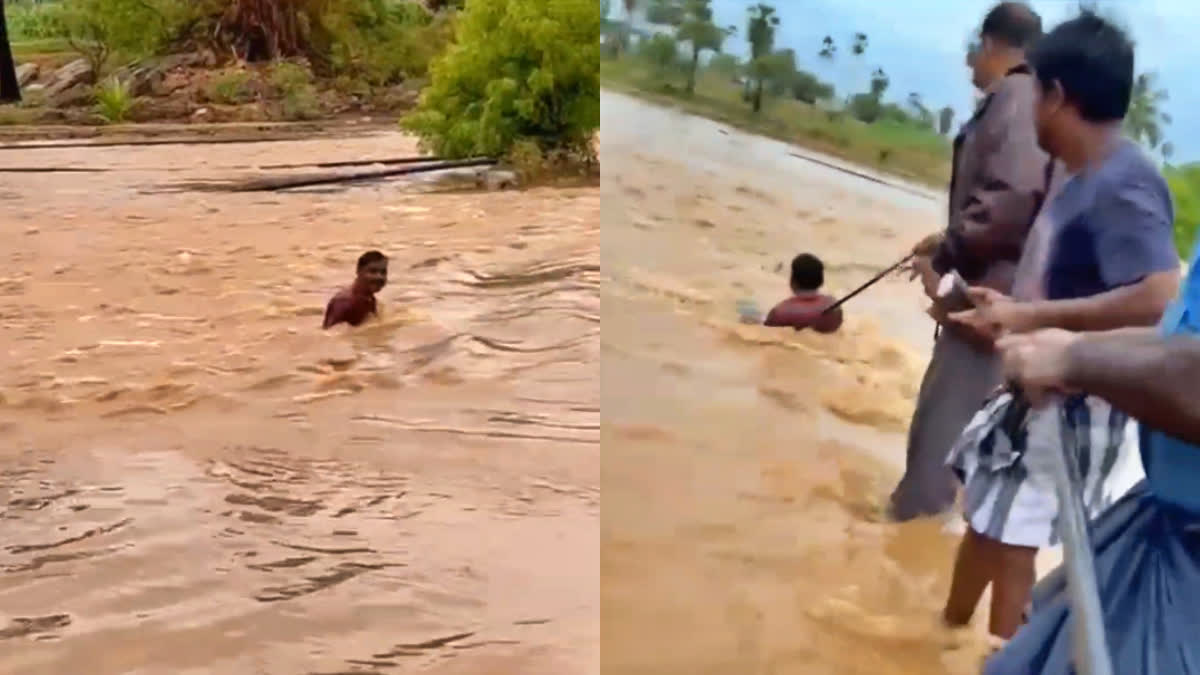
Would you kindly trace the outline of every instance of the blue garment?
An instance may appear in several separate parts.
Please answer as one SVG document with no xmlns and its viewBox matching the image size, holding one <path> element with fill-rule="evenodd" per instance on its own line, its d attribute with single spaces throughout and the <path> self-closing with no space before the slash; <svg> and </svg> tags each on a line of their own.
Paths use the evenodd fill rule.
<svg viewBox="0 0 1200 675">
<path fill-rule="evenodd" d="M 1200 575 L 1200 528 L 1195 517 L 1174 509 L 1149 493 L 1143 481 L 1092 524 L 1096 573 L 1114 674 L 1119 675 L 1200 675 Z M 983 675 L 1074 675 L 1072 613 L 1066 577 L 1061 568 L 1042 581 L 1035 592 L 1034 611 L 1029 622 L 984 666 Z"/>
<path fill-rule="evenodd" d="M 1141 454 L 1150 490 L 1159 499 L 1192 513 L 1200 516 L 1200 447 L 1143 426 L 1140 431 Z M 1197 246 L 1191 258 L 1188 274 L 1181 287 L 1180 295 L 1165 312 L 1159 328 L 1164 336 L 1200 334 L 1200 269 L 1200 246 Z"/>
<path fill-rule="evenodd" d="M 1173 242 L 1174 209 L 1167 183 L 1157 168 L 1135 143 L 1123 138 L 1117 148 L 1098 166 L 1080 173 L 1069 179 L 1047 207 L 1052 229 L 1045 279 L 1047 300 L 1055 300 L 1088 297 L 1139 281 L 1153 273 L 1177 268 L 1179 261 Z"/>
</svg>

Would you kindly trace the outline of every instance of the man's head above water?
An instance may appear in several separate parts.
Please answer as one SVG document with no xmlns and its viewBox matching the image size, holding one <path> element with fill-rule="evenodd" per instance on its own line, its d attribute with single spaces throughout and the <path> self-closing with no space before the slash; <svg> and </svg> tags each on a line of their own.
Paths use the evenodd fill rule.
<svg viewBox="0 0 1200 675">
<path fill-rule="evenodd" d="M 807 253 L 801 253 L 795 257 L 791 263 L 790 284 L 792 291 L 797 294 L 814 292 L 819 290 L 824 282 L 824 269 L 822 261 L 814 255 Z"/>
<path fill-rule="evenodd" d="M 1134 47 L 1125 32 L 1111 22 L 1092 13 L 1086 12 L 1076 18 L 1061 24 L 1048 33 L 1030 53 L 1029 62 L 1039 82 L 1035 117 L 1039 143 L 1045 151 L 1071 164 L 1071 160 L 1088 155 L 1087 146 L 1103 141 L 1102 137 L 1118 129 L 1129 108 L 1134 80 Z"/>
<path fill-rule="evenodd" d="M 972 71 L 972 84 L 983 91 L 1003 77 L 1012 69 L 1024 61 L 1026 50 L 1030 49 L 1042 35 L 1042 24 L 1040 16 L 1027 5 L 1020 2 L 1002 2 L 994 7 L 985 17 L 979 32 L 979 39 L 968 51 L 967 62 Z"/>
<path fill-rule="evenodd" d="M 388 264 L 388 259 L 381 251 L 373 250 L 361 255 L 357 262 L 355 286 L 361 290 L 376 294 L 387 284 Z"/>
</svg>

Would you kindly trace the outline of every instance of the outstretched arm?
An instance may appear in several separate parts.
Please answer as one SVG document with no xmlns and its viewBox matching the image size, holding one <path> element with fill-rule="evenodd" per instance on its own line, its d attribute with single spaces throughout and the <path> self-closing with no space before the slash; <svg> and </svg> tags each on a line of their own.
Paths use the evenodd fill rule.
<svg viewBox="0 0 1200 675">
<path fill-rule="evenodd" d="M 1200 443 L 1200 400 L 1195 384 L 1200 381 L 1200 338 L 1190 336 L 1160 337 L 1143 333 L 1124 332 L 1120 335 L 1083 335 L 1066 349 L 1064 379 L 1066 388 L 1085 391 L 1103 398 L 1148 426 L 1189 442 Z"/>
</svg>

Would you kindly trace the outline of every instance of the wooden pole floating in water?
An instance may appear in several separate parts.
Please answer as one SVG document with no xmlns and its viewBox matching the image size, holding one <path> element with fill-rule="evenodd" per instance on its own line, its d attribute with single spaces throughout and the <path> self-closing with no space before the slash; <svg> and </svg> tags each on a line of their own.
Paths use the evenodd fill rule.
<svg viewBox="0 0 1200 675">
<path fill-rule="evenodd" d="M 112 170 L 107 168 L 62 167 L 0 167 L 0 173 L 41 173 L 64 172 L 106 172 Z"/>
<path fill-rule="evenodd" d="M 300 176 L 284 176 L 254 179 L 249 181 L 212 185 L 208 188 L 236 192 L 269 191 L 366 180 L 421 173 L 455 169 L 488 166 L 496 164 L 497 160 L 490 158 L 474 158 L 462 160 L 446 160 L 413 166 L 405 166 L 397 168 L 349 173 L 331 173 L 311 174 Z"/>
<path fill-rule="evenodd" d="M 411 157 L 387 158 L 363 160 L 351 160 L 265 165 L 253 165 L 243 164 L 217 168 L 251 168 L 277 170 L 307 168 L 330 168 L 379 165 L 383 166 L 402 165 L 448 161 L 439 157 L 413 156 Z M 63 172 L 102 172 L 125 171 L 176 171 L 187 170 L 183 167 L 167 168 L 159 168 L 138 166 L 130 167 L 62 167 L 47 166 L 45 167 L 0 167 L 0 173 L 40 173 Z"/>
<path fill-rule="evenodd" d="M 257 168 L 275 170 L 282 169 L 305 168 L 309 167 L 318 168 L 333 168 L 354 166 L 387 165 L 399 165 L 429 162 L 449 161 L 439 157 L 419 156 L 408 157 L 375 159 L 334 161 L 288 164 L 261 165 Z"/>
<path fill-rule="evenodd" d="M 285 142 L 311 140 L 318 138 L 324 138 L 328 136 L 300 135 L 294 133 L 286 135 L 267 135 L 240 137 L 208 138 L 184 138 L 112 140 L 14 143 L 0 144 L 0 151 L 11 150 L 31 150 L 89 148 L 101 148 L 137 146 L 188 145 L 207 145 Z"/>
</svg>

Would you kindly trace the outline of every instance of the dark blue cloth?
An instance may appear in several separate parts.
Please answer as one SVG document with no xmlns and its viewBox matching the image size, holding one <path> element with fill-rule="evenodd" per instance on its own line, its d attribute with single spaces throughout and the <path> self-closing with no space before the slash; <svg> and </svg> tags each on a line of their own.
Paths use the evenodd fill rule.
<svg viewBox="0 0 1200 675">
<path fill-rule="evenodd" d="M 1114 669 L 1116 675 L 1200 675 L 1200 518 L 1172 508 L 1150 494 L 1142 482 L 1094 523 L 1093 532 L 1097 577 Z M 1057 571 L 1043 581 L 1035 592 L 1033 616 L 1008 645 L 987 662 L 983 675 L 1074 675 L 1071 608 L 1064 575 Z"/>
<path fill-rule="evenodd" d="M 1153 273 L 1176 268 L 1180 260 L 1173 243 L 1174 209 L 1167 184 L 1157 168 L 1135 143 L 1122 138 L 1119 145 L 1100 165 L 1070 177 L 1047 207 L 1053 230 L 1045 279 L 1047 299 L 1054 300 L 1088 297 L 1139 281 Z"/>
</svg>

